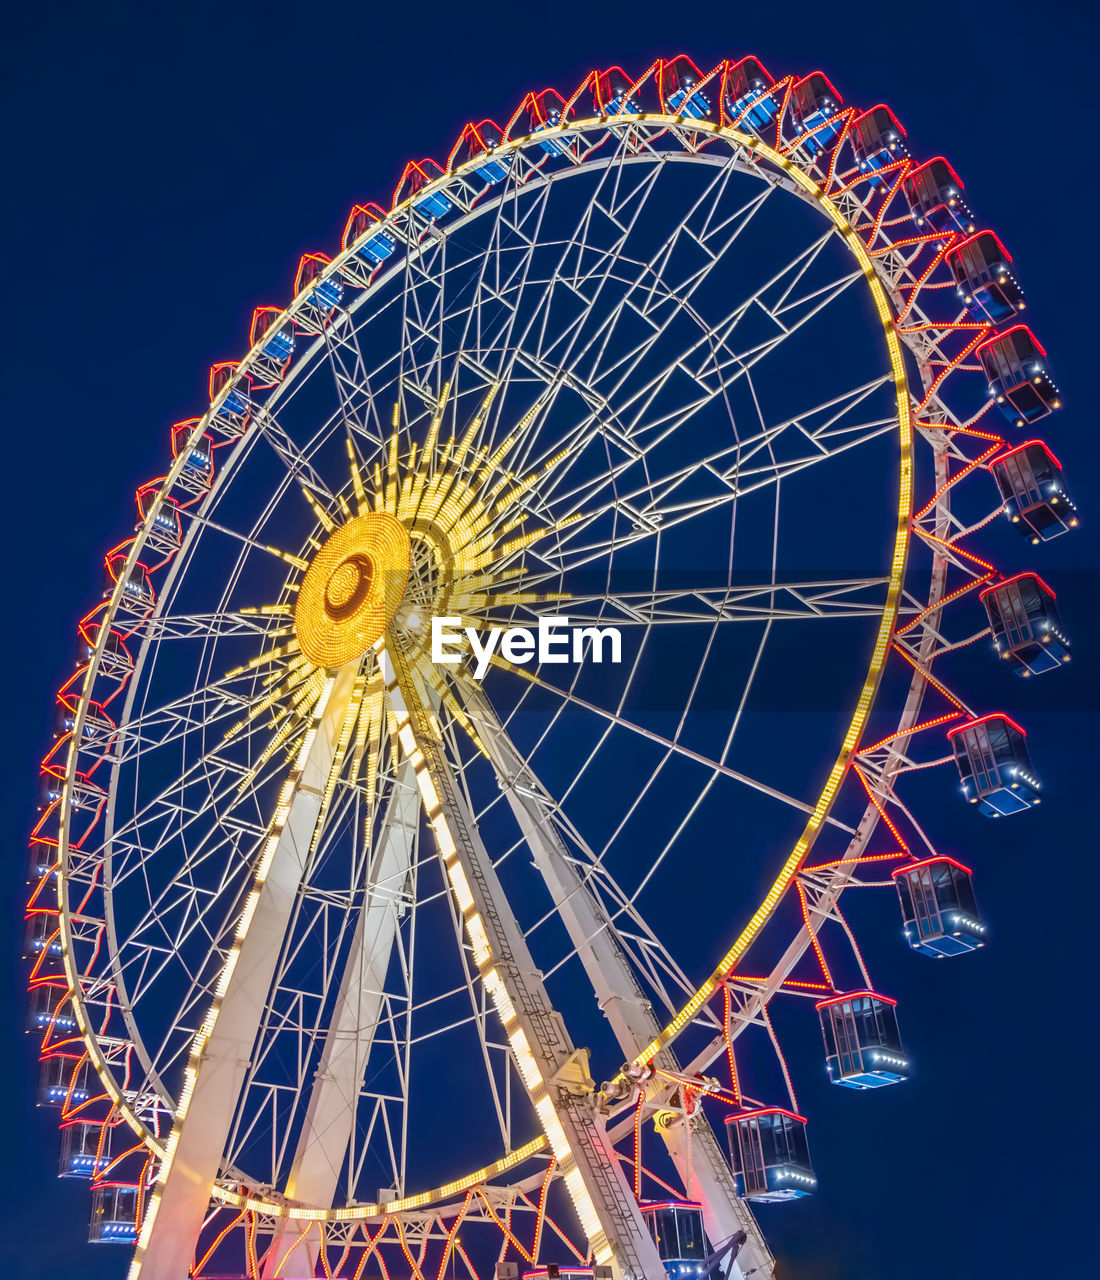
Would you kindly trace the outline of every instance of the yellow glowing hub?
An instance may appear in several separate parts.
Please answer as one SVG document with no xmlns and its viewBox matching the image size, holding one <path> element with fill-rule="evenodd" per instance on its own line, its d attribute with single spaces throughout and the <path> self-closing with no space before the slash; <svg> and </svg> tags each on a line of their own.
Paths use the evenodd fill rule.
<svg viewBox="0 0 1100 1280">
<path fill-rule="evenodd" d="M 394 617 L 406 589 L 411 562 L 409 533 L 405 525 L 387 512 L 376 512 L 358 516 L 333 531 L 317 552 L 301 581 L 295 613 L 295 632 L 301 650 L 316 666 L 332 670 L 361 658 L 382 635 Z"/>
</svg>

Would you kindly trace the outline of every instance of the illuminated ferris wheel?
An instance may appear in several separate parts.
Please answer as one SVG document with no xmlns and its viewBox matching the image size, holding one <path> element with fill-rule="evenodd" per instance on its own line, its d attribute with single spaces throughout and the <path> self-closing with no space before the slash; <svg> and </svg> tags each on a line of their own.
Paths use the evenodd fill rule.
<svg viewBox="0 0 1100 1280">
<path fill-rule="evenodd" d="M 850 109 L 821 72 L 775 81 L 754 57 L 702 71 L 681 55 L 632 78 L 619 69 L 592 73 L 574 94 L 530 93 L 506 125 L 469 124 L 445 162 L 409 163 L 389 207 L 355 206 L 338 253 L 301 259 L 290 304 L 256 310 L 246 357 L 211 369 L 209 409 L 171 429 L 167 474 L 138 489 L 136 532 L 107 555 L 104 600 L 81 622 L 79 667 L 63 688 L 32 850 L 30 1027 L 43 1038 L 40 1101 L 61 1111 L 62 1175 L 92 1180 L 92 1239 L 131 1247 L 130 1279 L 496 1275 L 770 1276 L 772 1260 L 749 1206 L 798 1199 L 817 1185 L 782 1029 L 795 1017 L 819 1018 L 830 1078 L 860 1090 L 904 1081 L 910 1069 L 893 1001 L 873 983 L 840 902 L 849 886 L 895 885 L 909 946 L 941 958 L 981 947 L 985 930 L 966 865 L 938 850 L 905 799 L 908 773 L 955 760 L 965 796 L 992 817 L 1028 810 L 1041 798 L 1022 729 L 1003 713 L 981 714 L 952 685 L 952 651 L 986 636 L 1017 675 L 1045 674 L 1070 658 L 1053 593 L 1035 573 L 1000 574 L 976 536 L 1003 513 L 1037 544 L 1077 523 L 1057 458 L 1026 429 L 1060 405 L 1004 247 L 972 218 L 947 160 L 915 161 L 889 108 Z"/>
</svg>

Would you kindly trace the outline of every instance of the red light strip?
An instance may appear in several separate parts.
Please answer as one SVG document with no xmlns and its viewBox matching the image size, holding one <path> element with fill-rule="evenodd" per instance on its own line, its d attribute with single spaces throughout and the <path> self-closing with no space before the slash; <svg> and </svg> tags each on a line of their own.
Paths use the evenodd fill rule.
<svg viewBox="0 0 1100 1280">
<path fill-rule="evenodd" d="M 983 601 L 987 595 L 1007 585 L 1029 578 L 1033 580 L 1052 597 L 1056 599 L 1056 595 L 1052 588 L 1035 572 L 1030 570 L 1022 572 L 993 585 L 986 587 L 979 595 L 979 599 Z"/>
<path fill-rule="evenodd" d="M 806 1125 L 806 1118 L 788 1109 L 775 1106 L 746 1110 L 739 1115 L 733 1115 L 725 1117 L 725 1124 L 728 1126 L 736 1123 L 740 1120 L 775 1114 L 785 1115 Z"/>
<path fill-rule="evenodd" d="M 891 873 L 892 878 L 911 871 L 937 863 L 945 862 L 956 867 L 968 875 L 972 875 L 972 870 L 951 857 L 944 855 L 936 855 L 936 856 L 912 863 L 897 869 Z"/>
<path fill-rule="evenodd" d="M 407 1245 L 402 1220 L 398 1217 L 394 1218 L 401 1248 L 416 1280 L 425 1280 Z M 487 1206 L 492 1217 L 496 1220 L 491 1207 Z"/>
<path fill-rule="evenodd" d="M 242 1209 L 232 1218 L 230 1222 L 216 1237 L 205 1254 L 195 1262 L 195 1274 L 199 1273 L 210 1260 L 220 1244 L 233 1228 L 237 1226 L 246 1216 L 246 1211 Z"/>
<path fill-rule="evenodd" d="M 798 1110 L 797 1100 L 789 1070 L 770 1019 L 766 1002 L 761 1007 L 762 1015 L 780 1063 L 793 1109 Z"/>
<path fill-rule="evenodd" d="M 506 1238 L 516 1249 L 527 1262 L 533 1263 L 533 1257 L 520 1243 L 508 1225 L 497 1216 L 483 1188 L 479 1186 L 476 1190 L 483 1202 L 490 1216 Z M 400 1229 L 400 1218 L 396 1220 Z"/>
<path fill-rule="evenodd" d="M 583 1266 L 591 1260 L 587 1255 L 581 1252 L 552 1216 L 546 1213 L 545 1221 Z M 620 1153 L 616 1153 L 622 1161 L 630 1159 Z M 462 1246 L 456 1242 L 456 1247 L 461 1251 Z"/>
<path fill-rule="evenodd" d="M 372 1255 L 376 1257 L 384 1280 L 389 1280 L 389 1274 L 379 1248 L 380 1239 L 390 1223 L 385 1219 L 374 1235 L 372 1236 L 368 1227 L 364 1225 L 363 1231 L 367 1241 L 367 1247 L 355 1273 L 354 1280 L 362 1280 L 362 1276 L 368 1262 Z M 461 1246 L 456 1242 L 456 1246 L 461 1253 Z"/>
<path fill-rule="evenodd" d="M 895 640 L 893 646 L 909 664 L 958 709 L 966 714 L 967 710 L 962 702 L 958 699 L 940 682 L 933 677 L 927 666 L 921 663 L 909 653 L 907 649 Z"/>
<path fill-rule="evenodd" d="M 993 444 L 978 457 L 970 461 L 957 473 L 943 484 L 924 508 L 917 512 L 913 519 L 920 520 L 930 512 L 945 492 L 951 488 L 997 452 L 1000 444 Z"/>
<path fill-rule="evenodd" d="M 992 463 L 990 465 L 990 469 L 1025 449 L 1036 446 L 1042 449 L 1050 460 L 1061 470 L 1063 466 L 1043 441 L 1033 439 L 1009 449 Z"/>
<path fill-rule="evenodd" d="M 784 987 L 796 987 L 811 990 L 833 990 L 834 988 L 821 983 L 790 979 L 785 979 L 778 985 L 780 990 Z M 767 983 L 769 978 L 762 976 L 752 976 L 740 974 L 732 975 L 729 980 L 748 983 Z M 853 866 L 859 860 L 851 860 Z"/>
<path fill-rule="evenodd" d="M 947 737 L 950 741 L 956 734 L 979 724 L 990 722 L 997 720 L 1005 722 L 1026 738 L 1026 730 L 1005 713 L 995 712 L 968 720 L 966 724 L 958 726 L 948 731 Z"/>
<path fill-rule="evenodd" d="M 536 1258 L 540 1255 L 541 1242 L 546 1210 L 546 1203 L 553 1172 L 557 1163 L 556 1157 L 551 1154 L 546 1173 L 541 1189 L 536 1215 L 536 1224 L 532 1249 L 532 1254 Z M 438 1280 L 443 1280 L 441 1275 Z"/>
<path fill-rule="evenodd" d="M 856 958 L 858 966 L 865 981 L 869 984 L 870 980 L 869 974 L 860 949 L 853 932 L 839 906 L 839 902 L 835 902 L 834 907 L 838 921 L 846 934 Z"/>
<path fill-rule="evenodd" d="M 828 968 L 816 931 L 810 921 L 804 888 L 800 881 L 796 879 L 796 886 L 802 915 L 807 932 L 810 938 L 823 975 L 831 990 L 836 988 Z"/>
<path fill-rule="evenodd" d="M 848 138 L 856 117 L 854 111 L 847 111 L 843 127 L 838 135 L 830 145 L 830 160 L 823 189 L 827 194 L 834 195 L 833 189 L 836 167 L 843 144 Z M 843 187 L 841 191 L 850 189 L 848 187 Z M 864 176 L 860 174 L 856 181 Z M 840 194 L 839 190 L 834 194 Z"/>
<path fill-rule="evenodd" d="M 905 851 L 899 850 L 887 853 L 868 855 L 863 855 L 854 859 L 840 859 L 826 863 L 804 868 L 806 873 L 830 870 L 843 865 L 854 867 L 866 863 L 895 860 L 913 856 Z M 809 987 L 817 984 L 801 984 Z"/>
<path fill-rule="evenodd" d="M 870 800 L 903 850 L 908 854 L 911 852 L 908 845 L 893 822 L 887 814 L 882 804 L 870 785 L 863 771 L 857 763 L 853 763 L 853 767 L 863 786 Z"/>
<path fill-rule="evenodd" d="M 934 542 L 988 570 L 990 574 L 994 574 L 998 571 L 994 565 L 969 552 L 958 546 L 955 541 L 948 541 L 940 538 L 926 530 L 916 527 L 919 536 L 928 541 Z"/>
<path fill-rule="evenodd" d="M 1028 325 L 1018 324 L 1005 330 L 993 333 L 986 341 L 982 343 L 980 349 L 1000 341 L 1017 332 L 1025 333 L 1043 358 L 1047 358 L 1047 353 Z"/>
<path fill-rule="evenodd" d="M 934 379 L 932 384 L 928 389 L 924 398 L 916 409 L 916 417 L 924 412 L 929 404 L 937 395 L 940 387 L 945 379 L 966 360 L 965 359 L 975 351 L 981 340 L 981 334 L 979 334 L 964 348 L 962 352 L 949 362 L 942 372 Z"/>
<path fill-rule="evenodd" d="M 961 240 L 959 244 L 952 249 L 952 253 L 958 253 L 961 249 L 985 236 L 991 236 L 1000 252 L 1008 263 L 1012 263 L 1012 257 L 999 238 L 995 233 L 989 230 L 983 230 L 975 233 Z"/>
<path fill-rule="evenodd" d="M 862 997 L 869 997 L 890 1005 L 896 1008 L 898 1001 L 868 988 L 863 988 L 837 994 L 816 1004 L 815 1008 L 819 1010 L 823 1008 L 842 1001 Z"/>
<path fill-rule="evenodd" d="M 741 1102 L 741 1093 L 730 1026 L 732 1007 L 732 997 L 728 984 L 723 984 L 724 1002 L 723 1028 L 728 1065 L 730 1070 L 732 1091 L 737 1101 Z"/>
<path fill-rule="evenodd" d="M 938 263 L 934 260 L 932 264 L 914 284 L 898 284 L 898 293 L 908 293 L 909 299 L 905 306 L 900 313 L 898 319 L 903 320 L 908 314 L 915 302 L 919 292 L 923 290 L 933 291 L 952 288 L 951 282 L 929 282 L 928 278 Z M 945 424 L 944 429 L 950 431 L 953 427 Z"/>
<path fill-rule="evenodd" d="M 913 172 L 914 177 L 938 161 L 943 163 L 947 168 L 953 180 L 959 186 L 960 190 L 965 190 L 965 185 L 960 178 L 948 160 L 942 156 L 938 156 L 930 159 L 915 168 Z"/>
<path fill-rule="evenodd" d="M 927 233 L 894 241 L 880 249 L 868 250 L 870 257 L 881 257 L 895 250 L 913 245 L 931 244 L 948 239 L 956 233 L 945 231 Z M 930 330 L 942 331 L 950 331 L 953 326 L 945 324 L 939 325 L 927 324 L 919 327 Z M 899 326 L 899 333 L 908 333 L 916 330 Z M 940 254 L 945 251 L 941 247 Z"/>
<path fill-rule="evenodd" d="M 895 632 L 896 637 L 901 637 L 924 620 L 927 616 L 959 598 L 988 580 L 997 572 L 990 567 L 990 572 L 972 580 L 944 597 L 937 603 L 926 608 L 913 618 L 906 626 Z M 868 752 L 875 748 L 867 748 Z"/>
<path fill-rule="evenodd" d="M 249 1270 L 249 1280 L 260 1280 L 260 1271 L 256 1251 L 257 1216 L 253 1211 L 248 1211 L 246 1218 L 246 1253 Z M 324 1244 L 322 1239 L 322 1258 L 324 1258 Z M 140 1220 L 136 1225 L 140 1228 Z"/>
<path fill-rule="evenodd" d="M 887 198 L 883 203 L 875 218 L 871 234 L 867 239 L 868 249 L 880 235 L 884 224 L 884 217 L 893 200 L 899 185 L 906 171 L 903 166 L 898 183 L 894 184 Z M 907 221 L 907 218 L 899 221 Z"/>
<path fill-rule="evenodd" d="M 907 730 L 897 732 L 884 738 L 872 745 L 860 751 L 861 756 L 868 755 L 886 745 L 903 737 L 907 738 L 922 731 L 939 726 L 946 722 L 957 718 L 966 712 L 957 710 L 938 717 L 932 720 L 920 723 Z M 827 865 L 840 865 L 836 863 Z"/>
<path fill-rule="evenodd" d="M 453 1224 L 448 1232 L 446 1243 L 444 1247 L 436 1280 L 443 1280 L 448 1256 L 451 1252 L 460 1226 L 465 1217 L 474 1194 L 473 1189 L 468 1189 L 461 1207 L 455 1217 Z M 541 1216 L 543 1209 L 543 1201 L 540 1200 L 539 1210 L 540 1220 L 539 1230 L 541 1230 Z M 548 1169 L 548 1176 L 556 1162 L 552 1157 Z"/>
<path fill-rule="evenodd" d="M 779 152 L 782 147 L 782 125 L 788 111 L 790 101 L 793 95 L 794 81 L 793 76 L 787 76 L 784 82 L 786 86 L 782 101 L 776 114 L 774 125 L 774 135 L 772 141 L 773 148 Z"/>
<path fill-rule="evenodd" d="M 471 1280 L 478 1280 L 478 1274 L 463 1246 L 457 1239 L 455 1243 L 455 1248 L 467 1268 Z M 388 1273 L 384 1273 L 384 1280 L 389 1280 Z M 379 1261 L 381 1264 L 381 1255 L 379 1255 Z"/>
</svg>

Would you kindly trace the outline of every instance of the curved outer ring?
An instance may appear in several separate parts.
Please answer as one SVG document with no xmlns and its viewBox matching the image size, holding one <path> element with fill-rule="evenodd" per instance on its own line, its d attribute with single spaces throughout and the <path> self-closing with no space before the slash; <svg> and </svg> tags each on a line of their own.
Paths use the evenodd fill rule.
<svg viewBox="0 0 1100 1280">
<path fill-rule="evenodd" d="M 912 411 L 901 343 L 886 290 L 859 235 L 819 185 L 795 163 L 755 137 L 728 126 L 655 113 L 625 116 L 625 121 L 692 130 L 726 139 L 776 166 L 806 198 L 824 209 L 861 267 L 884 330 L 895 385 L 900 447 L 897 521 L 888 590 L 868 671 L 840 751 L 802 834 L 760 906 L 710 976 L 652 1043 L 634 1061 L 642 1065 L 678 1034 L 718 988 L 722 980 L 766 924 L 801 867 L 829 813 L 858 744 L 877 691 L 896 620 L 907 559 L 912 482 Z M 72 953 L 67 873 L 70 799 L 83 720 L 108 633 L 121 601 L 123 582 L 140 555 L 147 532 L 160 507 L 159 499 L 151 508 L 112 590 L 85 677 L 60 802 L 58 890 L 62 954 L 74 1015 L 89 1056 L 117 1112 L 158 1159 L 165 1149 L 124 1097 L 89 1025 Z M 434 1205 L 516 1166 L 547 1146 L 544 1134 L 489 1165 L 439 1187 L 386 1204 L 362 1204 L 344 1208 L 312 1209 L 254 1197 L 214 1184 L 213 1199 L 272 1218 L 343 1222 L 379 1218 Z M 608 128 L 608 118 L 592 117 L 503 142 L 491 154 L 518 152 L 557 136 L 571 136 Z M 417 202 L 486 162 L 481 154 L 422 188 L 416 195 Z M 190 442 L 200 440 L 216 410 L 233 389 L 230 382 L 195 426 Z M 374 234 L 412 204 L 411 196 L 367 230 L 363 238 Z M 318 285 L 314 279 L 282 313 L 291 319 Z M 183 471 L 187 451 L 180 451 L 161 489 L 168 490 Z M 353 244 L 335 258 L 324 274 L 337 276 L 356 250 Z M 245 374 L 262 347 L 262 337 L 238 366 Z"/>
</svg>

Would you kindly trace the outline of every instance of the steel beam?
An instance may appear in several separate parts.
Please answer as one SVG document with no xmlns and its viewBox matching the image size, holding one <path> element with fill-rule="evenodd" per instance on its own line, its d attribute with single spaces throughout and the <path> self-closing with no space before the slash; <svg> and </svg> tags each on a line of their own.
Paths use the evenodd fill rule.
<svg viewBox="0 0 1100 1280">
<path fill-rule="evenodd" d="M 238 941 L 230 951 L 211 1009 L 196 1039 L 171 1135 L 144 1218 L 128 1280 L 186 1280 L 228 1139 L 307 862 L 327 780 L 335 758 L 338 737 L 353 691 L 358 668 L 351 664 L 334 675 L 313 720 L 257 864 L 254 895 L 238 928 Z"/>
<path fill-rule="evenodd" d="M 487 751 L 505 795 L 593 989 L 596 998 L 626 1059 L 631 1060 L 658 1036 L 660 1027 L 601 905 L 584 884 L 549 816 L 554 802 L 514 746 L 483 692 L 468 682 L 457 682 L 460 698 Z M 679 1172 L 687 1197 L 701 1202 L 707 1233 L 716 1248 L 742 1229 L 749 1237 L 728 1273 L 731 1278 L 771 1276 L 774 1263 L 748 1206 L 737 1197 L 730 1169 L 706 1117 L 698 1116 L 688 1122 L 682 1117 L 657 1127 Z M 677 1074 L 681 1070 L 671 1048 L 664 1049 L 654 1064 Z"/>
<path fill-rule="evenodd" d="M 298 1143 L 285 1190 L 287 1200 L 317 1208 L 329 1208 L 333 1203 L 356 1120 L 358 1099 L 383 1006 L 386 978 L 397 933 L 403 890 L 411 868 L 420 809 L 413 771 L 406 761 L 398 771 L 378 845 L 370 866 L 365 907 L 359 916 Z M 296 1222 L 277 1233 L 264 1267 L 263 1280 L 315 1275 L 320 1238 L 318 1229 L 305 1234 Z"/>
<path fill-rule="evenodd" d="M 615 1280 L 666 1280 L 664 1267 L 597 1111 L 585 1053 L 574 1048 L 564 1022 L 551 1003 L 524 938 L 433 725 L 426 697 L 416 686 L 398 640 L 389 634 L 378 648 L 401 751 L 413 766 L 421 798 L 483 983 L 502 1022 L 515 1063 L 554 1154 L 597 1263 L 610 1266 Z"/>
</svg>

